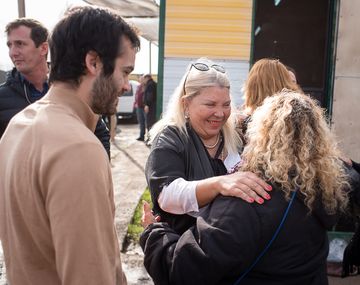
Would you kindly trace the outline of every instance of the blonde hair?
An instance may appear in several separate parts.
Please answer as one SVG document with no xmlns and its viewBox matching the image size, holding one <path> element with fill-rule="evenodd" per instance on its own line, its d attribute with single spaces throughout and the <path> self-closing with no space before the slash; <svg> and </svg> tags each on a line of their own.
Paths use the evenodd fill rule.
<svg viewBox="0 0 360 285">
<path fill-rule="evenodd" d="M 287 197 L 296 187 L 304 196 L 306 206 L 312 211 L 315 200 L 320 198 L 325 209 L 330 215 L 339 209 L 345 209 L 347 199 L 344 188 L 349 186 L 339 155 L 338 147 L 325 119 L 323 110 L 309 96 L 299 93 L 286 90 L 264 100 L 264 104 L 255 111 L 248 126 L 248 143 L 242 155 L 244 161 L 241 170 L 254 172 L 273 183 L 280 184 Z"/>
<path fill-rule="evenodd" d="M 254 110 L 262 104 L 265 98 L 279 92 L 284 88 L 295 91 L 301 91 L 300 87 L 292 81 L 286 66 L 276 59 L 263 58 L 257 61 L 250 70 L 249 74 L 244 86 L 244 93 L 245 101 L 243 106 L 247 115 L 251 115 Z"/>
<path fill-rule="evenodd" d="M 222 73 L 211 67 L 215 63 L 207 58 L 200 58 L 194 63 L 189 64 L 186 71 L 179 84 L 172 95 L 166 110 L 162 118 L 154 125 L 150 131 L 150 140 L 152 140 L 167 126 L 176 126 L 183 134 L 187 135 L 185 112 L 184 108 L 183 99 L 195 97 L 200 94 L 201 90 L 207 87 L 216 87 L 214 86 L 229 88 L 230 90 L 230 82 L 226 73 Z M 228 152 L 238 152 L 239 146 L 241 146 L 241 141 L 235 129 L 236 121 L 235 116 L 232 111 L 230 116 L 222 128 L 225 143 L 224 146 Z M 208 71 L 202 71 L 197 69 L 192 65 L 198 63 L 203 63 L 210 67 Z M 234 110 L 233 104 L 230 109 Z"/>
</svg>

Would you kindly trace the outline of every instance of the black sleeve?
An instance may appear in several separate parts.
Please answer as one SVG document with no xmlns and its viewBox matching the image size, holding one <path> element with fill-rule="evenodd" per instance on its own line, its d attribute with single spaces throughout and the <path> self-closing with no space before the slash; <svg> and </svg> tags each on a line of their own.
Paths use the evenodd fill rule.
<svg viewBox="0 0 360 285">
<path fill-rule="evenodd" d="M 166 212 L 161 209 L 157 201 L 160 194 L 164 186 L 168 185 L 173 181 L 179 178 L 189 181 L 200 180 L 214 176 L 214 172 L 207 155 L 206 151 L 198 137 L 193 137 L 190 131 L 189 136 L 181 133 L 177 128 L 169 126 L 165 128 L 154 140 L 152 144 L 152 148 L 145 167 L 145 174 L 150 191 L 153 204 L 153 210 L 156 215 L 160 215 L 162 222 L 166 222 L 179 233 L 181 233 L 189 228 L 195 222 L 195 218 L 187 214 L 177 215 Z"/>
<path fill-rule="evenodd" d="M 183 178 L 187 180 L 185 171 L 185 155 L 181 148 L 181 144 L 176 142 L 174 138 L 170 138 L 162 133 L 160 137 L 155 139 L 152 145 L 152 149 L 149 155 L 145 168 L 145 173 L 154 206 L 154 210 L 156 214 L 159 214 L 160 209 L 157 202 L 159 196 L 164 186 L 169 185 L 170 183 L 178 178 Z"/>
<path fill-rule="evenodd" d="M 150 191 L 152 195 L 153 201 L 157 201 L 158 198 L 164 186 L 168 185 L 176 179 L 181 178 L 188 181 L 200 180 L 214 176 L 214 172 L 210 163 L 207 153 L 200 140 L 200 138 L 192 136 L 190 131 L 189 136 L 180 132 L 177 128 L 168 126 L 157 135 L 153 141 L 151 149 L 145 168 L 145 174 Z"/>
<path fill-rule="evenodd" d="M 358 206 L 356 207 L 360 207 L 360 180 L 359 163 L 357 163 L 353 162 L 352 167 L 347 167 L 349 168 L 347 172 L 347 173 L 349 176 L 349 180 L 351 188 L 350 199 L 350 203 L 354 203 Z"/>
<path fill-rule="evenodd" d="M 195 225 L 181 235 L 177 235 L 166 223 L 157 223 L 150 226 L 141 234 L 140 244 L 145 254 L 144 265 L 156 284 L 192 284 L 203 285 L 219 284 L 226 279 L 236 280 L 255 258 L 258 250 L 260 233 L 260 223 L 256 211 L 248 204 L 236 198 L 228 197 L 218 197 L 214 201 L 206 218 L 198 217 Z"/>
<path fill-rule="evenodd" d="M 150 82 L 146 87 L 145 91 L 144 96 L 145 105 L 150 106 L 154 105 L 156 102 L 156 92 L 157 86 L 155 82 Z"/>
<path fill-rule="evenodd" d="M 101 117 L 100 117 L 97 123 L 96 127 L 95 132 L 94 132 L 96 136 L 100 141 L 104 147 L 108 155 L 108 156 L 110 160 L 110 134 L 108 129 L 105 123 Z"/>
<path fill-rule="evenodd" d="M 352 160 L 352 165 L 355 170 L 360 174 L 360 163 L 353 161 Z"/>
</svg>

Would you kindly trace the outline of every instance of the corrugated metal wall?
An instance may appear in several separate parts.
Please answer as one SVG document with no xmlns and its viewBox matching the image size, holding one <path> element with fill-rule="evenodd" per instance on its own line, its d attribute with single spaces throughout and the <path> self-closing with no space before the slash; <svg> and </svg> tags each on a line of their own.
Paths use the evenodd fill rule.
<svg viewBox="0 0 360 285">
<path fill-rule="evenodd" d="M 172 0 L 166 0 L 166 9 L 164 59 L 163 98 L 163 109 L 164 111 L 172 94 L 179 83 L 186 70 L 187 65 L 192 61 L 200 57 L 209 57 L 226 68 L 231 84 L 231 92 L 234 103 L 239 107 L 242 103 L 242 97 L 241 88 L 248 74 L 249 66 L 251 43 L 252 9 L 252 0 L 225 0 L 221 1 L 215 0 L 184 0 L 180 1 Z"/>
<path fill-rule="evenodd" d="M 340 2 L 340 10 L 338 31 L 337 44 L 335 73 L 334 84 L 334 92 L 332 121 L 334 129 L 339 140 L 340 144 L 346 155 L 355 160 L 360 162 L 360 122 L 359 118 L 360 110 L 360 38 L 353 35 L 360 29 L 360 19 L 357 12 L 360 11 L 360 0 L 347 0 Z"/>
<path fill-rule="evenodd" d="M 166 0 L 166 7 L 165 38 L 165 57 L 177 57 L 194 58 L 203 56 L 207 56 L 212 58 L 249 60 L 250 55 L 251 37 L 252 9 L 252 0 L 225 0 L 221 1 L 217 0 Z"/>
</svg>

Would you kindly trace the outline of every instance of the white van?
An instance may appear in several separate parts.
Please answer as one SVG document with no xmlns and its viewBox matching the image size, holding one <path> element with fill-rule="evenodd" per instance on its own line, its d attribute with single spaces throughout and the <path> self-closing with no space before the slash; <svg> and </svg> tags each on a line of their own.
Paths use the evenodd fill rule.
<svg viewBox="0 0 360 285">
<path fill-rule="evenodd" d="M 130 80 L 129 83 L 130 81 L 131 90 L 126 92 L 122 95 L 119 98 L 119 99 L 117 107 L 117 118 L 120 119 L 127 118 L 125 119 L 130 119 L 135 122 L 137 121 L 135 107 L 134 109 L 135 96 L 137 89 L 140 84 L 139 82 L 134 80 Z"/>
</svg>

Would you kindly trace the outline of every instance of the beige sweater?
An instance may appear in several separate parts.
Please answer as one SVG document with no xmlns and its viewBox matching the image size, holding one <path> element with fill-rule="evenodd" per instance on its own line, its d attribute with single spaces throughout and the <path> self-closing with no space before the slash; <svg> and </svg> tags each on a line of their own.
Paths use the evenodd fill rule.
<svg viewBox="0 0 360 285">
<path fill-rule="evenodd" d="M 61 96 L 50 93 L 21 112 L 13 118 L 0 142 L 0 235 L 4 249 L 7 275 L 10 285 L 92 285 L 126 285 L 126 279 L 122 271 L 117 237 L 114 225 L 114 207 L 111 171 L 105 150 L 93 133 L 97 118 L 88 106 L 75 96 L 65 95 Z"/>
</svg>

